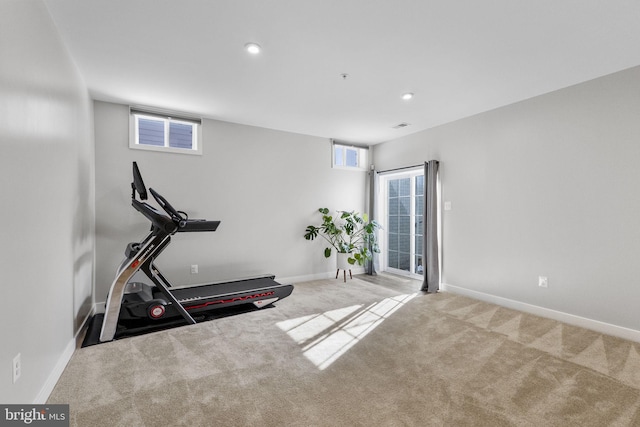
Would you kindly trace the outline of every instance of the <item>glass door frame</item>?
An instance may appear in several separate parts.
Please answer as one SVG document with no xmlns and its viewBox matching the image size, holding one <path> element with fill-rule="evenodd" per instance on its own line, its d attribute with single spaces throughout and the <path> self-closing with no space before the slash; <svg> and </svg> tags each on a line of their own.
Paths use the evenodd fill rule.
<svg viewBox="0 0 640 427">
<path fill-rule="evenodd" d="M 383 228 L 379 233 L 378 239 L 381 252 L 378 258 L 381 271 L 387 271 L 391 273 L 417 278 L 423 278 L 422 274 L 416 273 L 415 226 L 415 221 L 410 226 L 410 264 L 409 271 L 390 267 L 388 259 L 389 243 L 388 235 L 389 231 L 389 211 L 388 207 L 389 191 L 389 181 L 398 179 L 411 178 L 410 185 L 410 194 L 411 198 L 410 209 L 410 217 L 415 219 L 416 210 L 415 201 L 416 191 L 415 178 L 419 176 L 424 176 L 424 167 L 418 167 L 395 172 L 381 173 L 379 176 L 379 195 L 377 205 L 378 217 Z M 424 260 L 424 253 L 422 257 Z"/>
</svg>

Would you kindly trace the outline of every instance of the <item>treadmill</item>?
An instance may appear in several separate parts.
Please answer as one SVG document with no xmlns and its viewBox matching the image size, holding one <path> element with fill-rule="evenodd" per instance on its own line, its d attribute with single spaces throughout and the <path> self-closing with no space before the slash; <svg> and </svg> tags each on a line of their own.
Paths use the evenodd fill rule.
<svg viewBox="0 0 640 427">
<path fill-rule="evenodd" d="M 86 338 L 100 328 L 99 342 L 107 342 L 126 334 L 131 329 L 138 330 L 157 329 L 177 324 L 196 324 L 196 319 L 203 320 L 218 317 L 224 313 L 232 313 L 270 306 L 275 302 L 290 295 L 294 286 L 276 283 L 274 274 L 231 281 L 197 285 L 173 286 L 154 264 L 155 260 L 170 242 L 172 234 L 186 232 L 215 232 L 221 222 L 201 219 L 189 219 L 185 212 L 176 210 L 164 197 L 150 187 L 149 191 L 163 212 L 146 202 L 148 195 L 137 164 L 133 161 L 132 206 L 151 222 L 151 230 L 142 241 L 129 243 L 125 251 L 125 257 L 119 267 L 107 298 L 102 325 L 95 317 Z"/>
</svg>

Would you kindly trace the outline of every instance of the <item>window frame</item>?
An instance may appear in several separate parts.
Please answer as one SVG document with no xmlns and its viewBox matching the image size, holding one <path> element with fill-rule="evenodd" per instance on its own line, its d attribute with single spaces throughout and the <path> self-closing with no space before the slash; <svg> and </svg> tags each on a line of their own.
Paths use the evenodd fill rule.
<svg viewBox="0 0 640 427">
<path fill-rule="evenodd" d="M 331 146 L 332 168 L 339 169 L 348 170 L 367 171 L 369 167 L 368 164 L 368 156 L 369 146 L 346 143 L 331 140 Z M 336 148 L 342 149 L 342 158 L 346 163 L 347 151 L 352 150 L 357 151 L 357 166 L 349 166 L 345 164 L 337 164 Z"/>
<path fill-rule="evenodd" d="M 412 220 L 415 220 L 416 214 L 416 207 L 415 202 L 418 195 L 415 191 L 415 181 L 417 177 L 424 176 L 424 168 L 409 168 L 405 170 L 397 172 L 384 173 L 380 174 L 380 190 L 381 196 L 378 202 L 378 208 L 384 231 L 380 233 L 379 240 L 381 255 L 379 258 L 381 271 L 387 271 L 391 273 L 416 278 L 422 278 L 422 274 L 416 273 L 416 262 L 415 257 L 418 256 L 415 245 L 416 241 L 415 222 L 410 229 L 410 265 L 408 271 L 395 268 L 389 266 L 388 257 L 388 253 L 390 244 L 388 235 L 390 230 L 388 222 L 389 217 L 388 194 L 388 185 L 389 181 L 399 179 L 410 178 L 410 198 L 411 202 L 409 215 Z M 425 255 L 421 254 L 423 269 Z"/>
<path fill-rule="evenodd" d="M 162 113 L 152 111 L 130 108 L 130 127 L 129 148 L 133 149 L 171 153 L 195 155 L 203 155 L 202 130 L 201 120 L 184 116 L 179 114 L 174 114 L 166 112 Z M 164 125 L 164 146 L 140 144 L 139 139 L 139 118 L 150 120 L 162 121 Z M 170 123 L 175 123 L 192 126 L 192 148 L 169 147 Z"/>
</svg>

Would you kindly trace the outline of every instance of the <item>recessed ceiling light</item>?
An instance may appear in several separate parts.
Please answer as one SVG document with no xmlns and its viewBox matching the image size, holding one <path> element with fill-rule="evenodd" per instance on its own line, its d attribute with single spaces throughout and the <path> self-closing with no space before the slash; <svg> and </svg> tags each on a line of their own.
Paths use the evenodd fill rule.
<svg viewBox="0 0 640 427">
<path fill-rule="evenodd" d="M 405 100 L 409 100 L 413 98 L 414 94 L 412 93 L 406 93 L 402 95 L 402 99 Z"/>
<path fill-rule="evenodd" d="M 245 45 L 245 49 L 250 53 L 255 55 L 256 54 L 260 53 L 261 49 L 260 45 L 259 45 L 256 43 L 248 43 L 246 44 Z"/>
</svg>

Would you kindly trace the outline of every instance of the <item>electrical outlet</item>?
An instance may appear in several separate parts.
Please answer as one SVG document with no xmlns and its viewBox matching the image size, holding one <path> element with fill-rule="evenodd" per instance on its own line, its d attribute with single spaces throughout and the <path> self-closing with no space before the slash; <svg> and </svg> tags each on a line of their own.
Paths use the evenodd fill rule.
<svg viewBox="0 0 640 427">
<path fill-rule="evenodd" d="M 191 274 L 198 274 L 198 265 L 191 265 Z"/>
<path fill-rule="evenodd" d="M 21 355 L 19 352 L 13 359 L 12 367 L 13 375 L 13 383 L 15 384 L 20 377 L 21 375 Z"/>
<path fill-rule="evenodd" d="M 538 285 L 540 287 L 547 288 L 548 286 L 548 278 L 545 276 L 539 276 L 539 280 Z"/>
</svg>

